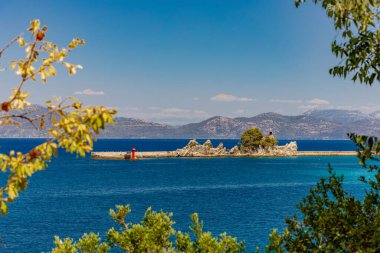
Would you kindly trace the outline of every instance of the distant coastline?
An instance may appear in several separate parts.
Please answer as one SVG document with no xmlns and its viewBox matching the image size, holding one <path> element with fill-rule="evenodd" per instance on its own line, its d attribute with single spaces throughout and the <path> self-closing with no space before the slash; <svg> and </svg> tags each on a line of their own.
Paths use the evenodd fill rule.
<svg viewBox="0 0 380 253">
<path fill-rule="evenodd" d="M 265 134 L 271 129 L 276 137 L 281 140 L 347 140 L 347 133 L 353 132 L 365 135 L 372 135 L 376 136 L 380 135 L 380 113 L 376 114 L 365 114 L 359 111 L 341 110 L 316 110 L 307 112 L 297 116 L 288 116 L 275 113 L 264 113 L 251 117 L 230 118 L 221 116 L 215 116 L 200 122 L 187 124 L 180 126 L 174 126 L 165 124 L 150 122 L 138 119 L 119 117 L 116 118 L 116 124 L 101 132 L 97 139 L 210 139 L 238 139 L 245 130 L 257 127 Z M 45 138 L 47 132 L 42 132 L 25 123 L 21 129 L 13 126 L 4 126 L 0 127 L 0 138 Z M 39 113 L 44 112 L 45 108 L 41 106 L 34 106 L 39 108 Z M 52 126 L 46 125 L 47 129 Z"/>
</svg>

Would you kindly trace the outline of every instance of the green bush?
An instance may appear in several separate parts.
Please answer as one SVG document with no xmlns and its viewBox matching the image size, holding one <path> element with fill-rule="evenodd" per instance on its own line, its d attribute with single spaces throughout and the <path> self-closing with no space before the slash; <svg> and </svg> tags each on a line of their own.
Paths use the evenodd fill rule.
<svg viewBox="0 0 380 253">
<path fill-rule="evenodd" d="M 239 253 L 245 250 L 244 243 L 224 233 L 217 237 L 213 237 L 211 232 L 203 232 L 203 223 L 199 221 L 197 213 L 191 216 L 193 223 L 190 228 L 194 235 L 180 231 L 176 232 L 173 228 L 172 213 L 157 212 L 153 211 L 149 208 L 146 212 L 140 224 L 126 223 L 125 219 L 131 210 L 129 205 L 124 206 L 116 206 L 116 210 L 110 210 L 110 214 L 119 225 L 119 229 L 112 228 L 108 231 L 106 240 L 102 241 L 98 235 L 93 233 L 85 234 L 76 243 L 73 239 L 67 238 L 62 240 L 58 237 L 55 238 L 55 248 L 52 249 L 52 253 L 74 253 L 78 252 L 87 253 L 105 253 L 112 249 L 116 248 L 125 252 L 139 252 L 162 253 L 162 252 L 171 253 L 177 252 L 190 253 L 206 252 L 213 253 Z"/>
<path fill-rule="evenodd" d="M 343 185 L 343 176 L 337 176 L 329 166 L 329 176 L 321 180 L 297 206 L 301 214 L 301 220 L 296 215 L 286 218 L 287 225 L 282 234 L 279 234 L 277 230 L 273 230 L 270 236 L 270 243 L 266 248 L 266 252 L 374 252 L 380 245 L 380 207 L 379 188 L 380 184 L 379 180 L 380 176 L 379 172 L 376 173 L 377 180 L 373 181 L 376 187 L 369 185 L 369 189 L 362 200 L 356 198 L 344 190 Z"/>
<path fill-rule="evenodd" d="M 272 135 L 268 135 L 266 136 L 265 136 L 262 140 L 260 145 L 265 148 L 276 146 L 278 143 L 277 139 Z"/>
<path fill-rule="evenodd" d="M 261 142 L 263 138 L 263 134 L 261 132 L 258 128 L 252 128 L 247 130 L 241 135 L 240 142 L 240 148 L 243 150 L 251 150 L 259 148 Z"/>
<path fill-rule="evenodd" d="M 240 142 L 240 149 L 243 151 L 254 151 L 261 147 L 262 148 L 267 148 L 275 146 L 278 142 L 274 136 L 272 135 L 268 135 L 264 136 L 258 128 L 252 128 L 247 130 L 241 135 Z"/>
</svg>

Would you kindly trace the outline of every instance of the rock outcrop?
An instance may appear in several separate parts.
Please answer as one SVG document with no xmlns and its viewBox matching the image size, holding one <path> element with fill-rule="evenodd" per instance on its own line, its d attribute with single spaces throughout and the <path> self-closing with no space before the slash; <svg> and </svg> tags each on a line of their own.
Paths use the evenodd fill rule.
<svg viewBox="0 0 380 253">
<path fill-rule="evenodd" d="M 224 146 L 223 147 L 223 143 L 220 143 L 215 149 L 213 146 L 212 141 L 208 140 L 202 144 L 199 143 L 195 140 L 190 140 L 188 144 L 184 147 L 175 151 L 179 157 L 190 157 L 211 156 L 220 156 L 228 154 L 228 152 Z"/>
<path fill-rule="evenodd" d="M 190 140 L 188 144 L 184 147 L 173 152 L 179 157 L 204 157 L 227 156 L 297 156 L 297 142 L 291 142 L 283 146 L 276 146 L 268 148 L 259 148 L 253 151 L 241 151 L 238 146 L 235 146 L 228 151 L 223 145 L 223 143 L 219 143 L 219 145 L 214 148 L 212 142 L 208 140 L 202 144 L 199 143 L 195 140 Z"/>
<path fill-rule="evenodd" d="M 297 154 L 297 148 L 298 150 L 297 144 L 294 140 L 293 142 L 288 143 L 283 146 L 276 146 L 264 149 L 265 148 L 259 148 L 255 153 L 260 156 L 260 155 L 267 156 L 296 156 Z"/>
</svg>

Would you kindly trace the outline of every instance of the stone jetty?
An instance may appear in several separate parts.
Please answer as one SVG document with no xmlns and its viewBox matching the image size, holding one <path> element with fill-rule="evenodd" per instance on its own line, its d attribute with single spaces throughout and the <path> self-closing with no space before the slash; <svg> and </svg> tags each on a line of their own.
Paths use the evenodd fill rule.
<svg viewBox="0 0 380 253">
<path fill-rule="evenodd" d="M 259 148 L 253 151 L 241 151 L 237 145 L 228 150 L 221 142 L 217 147 L 213 147 L 212 141 L 208 140 L 202 144 L 199 143 L 195 140 L 190 140 L 188 144 L 183 148 L 172 151 L 136 152 L 135 155 L 136 159 L 151 158 L 163 158 L 186 157 L 197 157 L 201 158 L 214 157 L 284 157 L 307 156 L 354 156 L 358 154 L 354 151 L 298 151 L 297 143 L 294 141 L 282 146 L 277 146 L 266 148 Z M 127 160 L 131 158 L 131 152 L 92 152 L 91 157 L 95 159 Z"/>
</svg>

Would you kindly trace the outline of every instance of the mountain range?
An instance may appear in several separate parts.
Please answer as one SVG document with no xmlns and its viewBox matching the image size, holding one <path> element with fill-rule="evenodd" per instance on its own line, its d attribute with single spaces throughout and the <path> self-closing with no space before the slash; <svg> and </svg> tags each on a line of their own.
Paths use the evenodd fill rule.
<svg viewBox="0 0 380 253">
<path fill-rule="evenodd" d="M 380 112 L 376 112 L 368 114 L 359 111 L 347 110 L 311 110 L 297 116 L 288 116 L 275 113 L 265 113 L 252 117 L 245 117 L 231 118 L 220 116 L 216 116 L 197 123 L 186 124 L 181 126 L 175 126 L 164 124 L 149 122 L 138 119 L 121 117 L 117 117 L 115 126 L 110 127 L 101 133 L 100 138 L 239 138 L 242 133 L 246 130 L 253 127 L 258 127 L 264 134 L 271 130 L 278 139 L 347 139 L 346 133 L 353 132 L 368 135 L 373 135 L 380 136 Z M 13 138 L 18 137 L 23 138 L 44 137 L 45 133 L 37 130 L 27 123 L 20 128 L 13 126 L 0 126 L 0 138 Z M 47 110 L 40 106 L 34 105 L 33 109 L 35 116 L 42 113 Z"/>
</svg>

